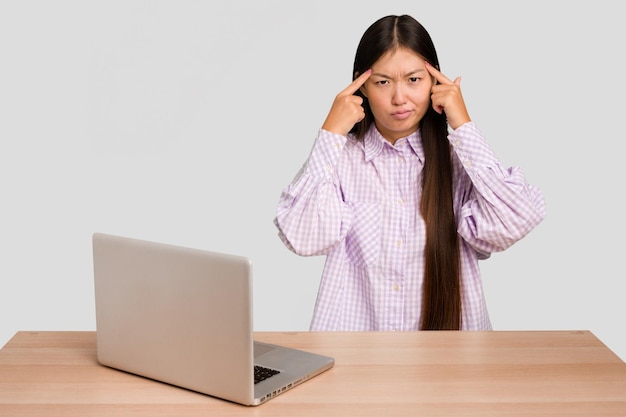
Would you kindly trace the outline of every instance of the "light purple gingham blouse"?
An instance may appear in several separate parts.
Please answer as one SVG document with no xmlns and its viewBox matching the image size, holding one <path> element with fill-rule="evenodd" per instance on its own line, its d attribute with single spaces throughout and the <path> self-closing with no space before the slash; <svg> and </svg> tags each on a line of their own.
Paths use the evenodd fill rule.
<svg viewBox="0 0 626 417">
<path fill-rule="evenodd" d="M 391 146 L 373 125 L 362 141 L 320 130 L 308 160 L 293 181 L 281 194 L 274 222 L 285 245 L 295 253 L 304 256 L 327 255 L 310 329 L 326 331 L 402 331 L 419 330 L 424 263 L 425 225 L 419 211 L 422 170 L 424 158 L 419 130 Z M 540 190 L 528 184 L 520 168 L 503 168 L 474 123 L 469 122 L 448 134 L 453 151 L 454 183 L 454 204 L 461 249 L 462 330 L 491 330 L 491 325 L 484 297 L 478 260 L 487 258 L 493 252 L 505 250 L 528 233 L 545 217 L 544 199 Z"/>
</svg>

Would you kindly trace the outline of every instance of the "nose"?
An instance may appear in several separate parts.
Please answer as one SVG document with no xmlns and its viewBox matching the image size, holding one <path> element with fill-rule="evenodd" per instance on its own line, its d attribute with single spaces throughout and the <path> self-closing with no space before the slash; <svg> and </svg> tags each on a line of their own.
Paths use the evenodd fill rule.
<svg viewBox="0 0 626 417">
<path fill-rule="evenodd" d="M 392 97 L 392 104 L 395 105 L 402 105 L 406 103 L 406 95 L 404 91 L 403 86 L 399 83 L 395 85 L 395 86 Z"/>
</svg>

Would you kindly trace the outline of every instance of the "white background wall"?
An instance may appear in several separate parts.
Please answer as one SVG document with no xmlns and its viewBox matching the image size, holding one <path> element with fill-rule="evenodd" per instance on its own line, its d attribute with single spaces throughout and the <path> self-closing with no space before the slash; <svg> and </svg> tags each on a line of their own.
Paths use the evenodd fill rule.
<svg viewBox="0 0 626 417">
<path fill-rule="evenodd" d="M 623 161 L 624 157 L 624 25 L 619 2 L 488 2 L 260 1 L 218 2 L 179 0 L 165 1 L 0 0 L 0 347 L 18 330 L 95 330 L 90 234 L 97 231 L 251 256 L 255 265 L 255 323 L 258 330 L 307 330 L 324 259 L 301 258 L 287 251 L 277 237 L 272 221 L 279 194 L 303 163 L 335 95 L 349 83 L 355 49 L 362 32 L 376 19 L 388 14 L 410 13 L 425 25 L 435 40 L 443 70 L 450 78 L 460 75 L 469 111 L 505 165 L 521 165 L 529 180 L 544 190 L 548 213 L 546 220 L 523 241 L 483 263 L 483 278 L 495 329 L 589 329 L 626 360 L 624 281 Z"/>
</svg>

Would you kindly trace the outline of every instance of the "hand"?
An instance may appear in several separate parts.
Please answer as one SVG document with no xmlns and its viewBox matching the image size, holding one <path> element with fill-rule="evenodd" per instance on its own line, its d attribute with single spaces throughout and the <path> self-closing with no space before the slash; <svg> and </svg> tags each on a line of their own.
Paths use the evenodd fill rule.
<svg viewBox="0 0 626 417">
<path fill-rule="evenodd" d="M 426 67 L 430 74 L 435 78 L 438 83 L 434 85 L 431 90 L 431 100 L 433 109 L 440 114 L 444 111 L 451 129 L 455 129 L 471 120 L 467 110 L 461 93 L 460 86 L 461 77 L 457 77 L 453 82 L 426 61 Z"/>
<path fill-rule="evenodd" d="M 339 134 L 344 136 L 348 134 L 355 124 L 361 121 L 365 116 L 365 112 L 362 106 L 363 99 L 353 94 L 361 87 L 371 75 L 371 70 L 367 70 L 357 78 L 347 87 L 337 95 L 322 128 L 328 131 Z"/>
</svg>

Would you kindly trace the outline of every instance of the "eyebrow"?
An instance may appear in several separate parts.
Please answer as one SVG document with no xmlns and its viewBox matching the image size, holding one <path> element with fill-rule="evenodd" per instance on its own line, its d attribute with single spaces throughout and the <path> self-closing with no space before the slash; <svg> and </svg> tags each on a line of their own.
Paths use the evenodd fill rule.
<svg viewBox="0 0 626 417">
<path fill-rule="evenodd" d="M 408 77 L 416 74 L 417 73 L 422 73 L 426 71 L 426 69 L 416 69 L 405 74 L 404 77 Z M 392 79 L 392 77 L 383 73 L 372 73 L 372 76 L 377 76 L 385 78 Z"/>
</svg>

